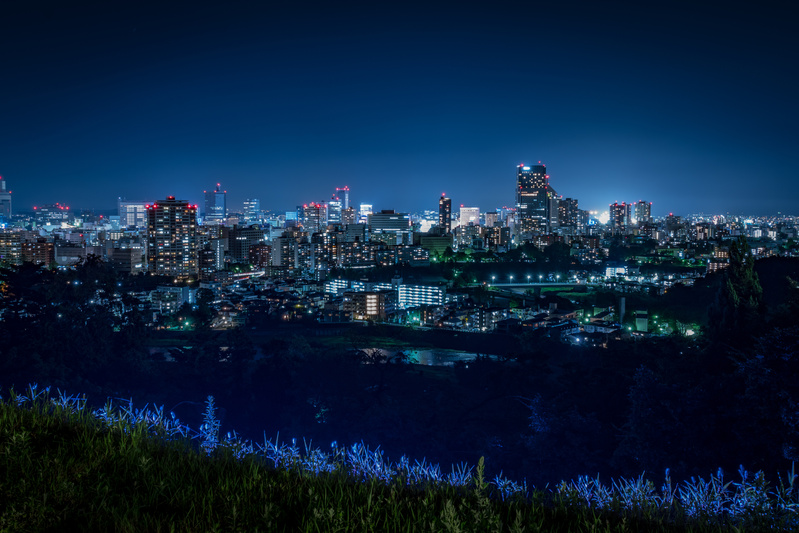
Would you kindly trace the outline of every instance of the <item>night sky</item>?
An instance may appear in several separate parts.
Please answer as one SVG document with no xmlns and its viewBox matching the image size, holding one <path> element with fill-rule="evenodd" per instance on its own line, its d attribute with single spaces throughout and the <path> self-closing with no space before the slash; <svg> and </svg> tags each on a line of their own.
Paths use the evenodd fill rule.
<svg viewBox="0 0 799 533">
<path fill-rule="evenodd" d="M 546 162 L 553 186 L 563 197 L 578 197 L 581 208 L 605 210 L 612 201 L 652 200 L 654 215 L 698 213 L 799 214 L 799 41 L 793 3 L 619 2 L 552 2 L 423 4 L 391 3 L 146 2 L 106 0 L 99 2 L 8 0 L 0 3 L 0 171 L 14 194 L 14 211 L 30 210 L 33 205 L 60 202 L 78 208 L 114 209 L 119 195 L 133 201 L 154 201 L 170 195 L 200 203 L 202 191 L 221 181 L 234 211 L 246 197 L 261 198 L 262 209 L 285 210 L 302 203 L 327 200 L 335 187 L 349 185 L 353 203 L 372 203 L 376 209 L 437 210 L 437 198 L 444 191 L 454 202 L 487 210 L 513 204 L 516 164 Z"/>
</svg>

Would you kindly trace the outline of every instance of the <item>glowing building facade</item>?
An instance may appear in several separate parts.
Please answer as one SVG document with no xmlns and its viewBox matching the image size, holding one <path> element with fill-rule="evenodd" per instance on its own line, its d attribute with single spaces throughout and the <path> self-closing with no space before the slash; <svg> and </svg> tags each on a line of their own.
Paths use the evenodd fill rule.
<svg viewBox="0 0 799 533">
<path fill-rule="evenodd" d="M 451 233 L 451 226 L 452 200 L 443 194 L 439 200 L 439 227 L 442 234 L 446 234 Z"/>
<path fill-rule="evenodd" d="M 204 191 L 205 200 L 204 222 L 220 223 L 227 217 L 226 198 L 226 191 L 221 191 L 221 184 L 217 183 L 214 191 Z"/>
<path fill-rule="evenodd" d="M 551 221 L 551 204 L 550 199 L 556 195 L 555 191 L 549 184 L 549 177 L 546 173 L 546 166 L 542 164 L 528 166 L 521 164 L 517 167 L 516 194 L 516 201 L 518 226 L 518 232 L 524 235 L 546 233 L 550 231 Z"/>
<path fill-rule="evenodd" d="M 176 200 L 173 195 L 164 200 L 147 206 L 147 257 L 148 271 L 160 275 L 165 275 L 183 279 L 196 276 L 199 272 L 198 263 L 197 228 L 197 205 L 191 205 L 187 202 L 182 200 Z"/>
</svg>

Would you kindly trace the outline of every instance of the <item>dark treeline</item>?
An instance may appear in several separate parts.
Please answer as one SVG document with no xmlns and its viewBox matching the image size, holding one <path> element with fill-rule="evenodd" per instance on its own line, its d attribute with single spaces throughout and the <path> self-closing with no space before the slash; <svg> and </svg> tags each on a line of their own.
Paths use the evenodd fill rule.
<svg viewBox="0 0 799 533">
<path fill-rule="evenodd" d="M 673 290 L 656 302 L 680 315 L 679 306 L 701 309 L 704 334 L 693 339 L 675 335 L 644 340 L 611 342 L 606 349 L 571 347 L 533 333 L 519 337 L 514 349 L 498 359 L 485 358 L 452 368 L 410 366 L 400 352 L 389 357 L 371 350 L 355 350 L 374 345 L 368 337 L 351 334 L 346 348 L 334 348 L 313 336 L 274 330 L 267 337 L 252 329 L 217 332 L 206 329 L 202 306 L 192 311 L 200 327 L 185 334 L 171 361 L 150 353 L 153 340 L 135 303 L 112 295 L 155 286 L 152 277 L 121 278 L 100 261 L 89 261 L 70 271 L 58 272 L 27 265 L 2 271 L 0 337 L 0 385 L 20 388 L 32 382 L 84 393 L 97 405 L 112 397 L 160 404 L 195 426 L 199 422 L 203 399 L 211 393 L 222 408 L 223 431 L 234 429 L 255 440 L 263 435 L 312 439 L 315 444 L 364 442 L 384 449 L 394 460 L 403 454 L 447 465 L 463 461 L 473 464 L 483 455 L 490 471 L 543 486 L 581 474 L 636 475 L 644 471 L 658 481 L 668 466 L 674 479 L 709 474 L 719 466 L 731 472 L 740 464 L 773 477 L 799 458 L 799 286 L 799 261 L 774 257 L 754 263 L 736 244 L 730 268 L 691 287 Z"/>
</svg>

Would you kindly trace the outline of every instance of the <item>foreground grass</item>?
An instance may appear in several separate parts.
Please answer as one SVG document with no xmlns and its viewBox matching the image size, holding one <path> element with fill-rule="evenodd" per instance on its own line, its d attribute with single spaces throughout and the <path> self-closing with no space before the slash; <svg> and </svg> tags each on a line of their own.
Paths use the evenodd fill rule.
<svg viewBox="0 0 799 533">
<path fill-rule="evenodd" d="M 368 478 L 357 474 L 357 468 L 311 471 L 297 461 L 271 464 L 273 456 L 240 453 L 241 447 L 217 445 L 208 429 L 213 430 L 213 411 L 199 446 L 167 423 L 128 410 L 145 423 L 131 423 L 136 417 L 110 416 L 107 410 L 101 417 L 76 401 L 57 403 L 30 395 L 21 402 L 12 395 L 12 400 L 0 401 L 0 531 L 296 531 L 307 532 L 338 531 L 475 531 L 564 531 L 751 531 L 780 529 L 773 521 L 736 529 L 724 524 L 690 517 L 671 507 L 662 511 L 650 508 L 627 509 L 609 504 L 603 511 L 581 504 L 566 493 L 534 491 L 528 498 L 515 494 L 505 495 L 483 477 L 482 466 L 461 487 L 434 481 L 411 483 L 407 477 Z"/>
</svg>

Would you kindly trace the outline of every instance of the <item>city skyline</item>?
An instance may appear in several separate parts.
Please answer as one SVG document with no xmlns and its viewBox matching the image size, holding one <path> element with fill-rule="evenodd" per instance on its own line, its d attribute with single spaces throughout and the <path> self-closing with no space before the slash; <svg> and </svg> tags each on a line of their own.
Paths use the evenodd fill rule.
<svg viewBox="0 0 799 533">
<path fill-rule="evenodd" d="M 243 4 L 196 3 L 182 7 L 143 3 L 123 8 L 100 4 L 79 7 L 43 2 L 0 7 L 4 28 L 0 41 L 8 83 L 0 87 L 0 110 L 5 126 L 0 134 L 0 172 L 12 191 L 15 212 L 58 202 L 78 208 L 113 209 L 119 197 L 132 201 L 151 201 L 171 196 L 202 204 L 204 191 L 221 182 L 233 211 L 247 199 L 258 198 L 263 209 L 279 211 L 312 201 L 327 201 L 334 187 L 350 186 L 352 203 L 402 211 L 434 210 L 442 190 L 458 205 L 478 206 L 483 212 L 514 203 L 515 166 L 543 162 L 559 195 L 579 199 L 581 209 L 606 211 L 612 202 L 652 201 L 652 215 L 703 213 L 767 214 L 799 212 L 795 124 L 799 114 L 791 92 L 797 76 L 789 66 L 796 41 L 785 6 L 770 3 L 755 10 L 678 3 L 667 6 L 573 3 L 560 6 L 498 6 L 479 12 L 436 5 L 423 11 L 395 6 L 352 6 L 254 7 Z"/>
</svg>

